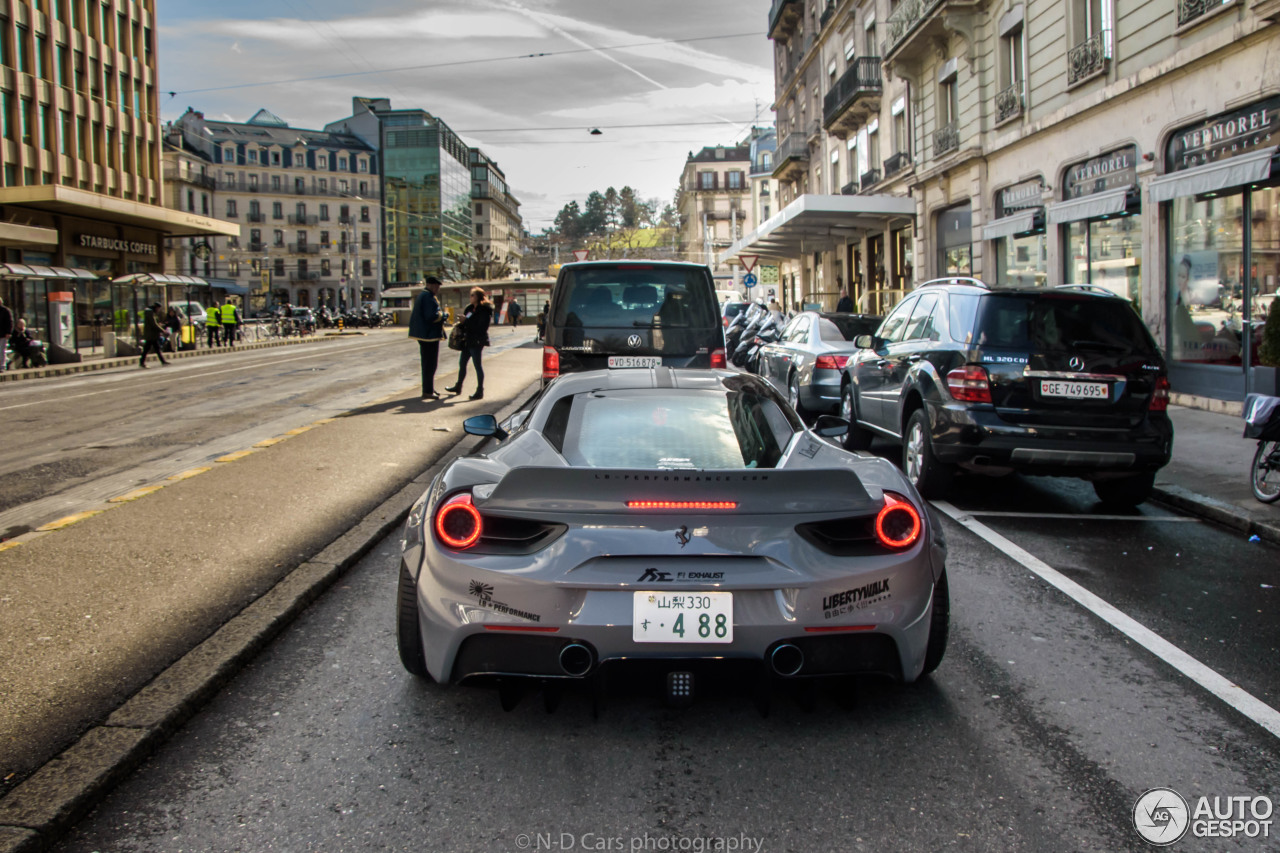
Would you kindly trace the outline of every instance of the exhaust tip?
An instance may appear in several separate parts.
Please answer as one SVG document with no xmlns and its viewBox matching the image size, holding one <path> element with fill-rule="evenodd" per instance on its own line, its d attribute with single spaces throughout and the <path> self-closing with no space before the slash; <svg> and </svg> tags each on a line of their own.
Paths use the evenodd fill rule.
<svg viewBox="0 0 1280 853">
<path fill-rule="evenodd" d="M 796 645 L 785 643 L 776 647 L 770 655 L 770 663 L 774 672 L 780 676 L 789 677 L 799 674 L 804 665 L 804 654 Z"/>
<path fill-rule="evenodd" d="M 589 672 L 594 662 L 593 653 L 587 646 L 579 643 L 570 643 L 562 648 L 559 655 L 559 664 L 566 675 L 577 677 L 584 676 Z"/>
</svg>

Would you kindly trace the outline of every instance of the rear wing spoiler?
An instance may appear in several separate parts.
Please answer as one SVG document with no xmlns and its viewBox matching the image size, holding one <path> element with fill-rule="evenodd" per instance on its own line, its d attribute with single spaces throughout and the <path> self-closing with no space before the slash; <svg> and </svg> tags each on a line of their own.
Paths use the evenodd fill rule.
<svg viewBox="0 0 1280 853">
<path fill-rule="evenodd" d="M 882 503 L 872 500 L 857 475 L 848 468 L 789 470 L 765 469 L 701 470 L 652 470 L 523 467 L 511 469 L 487 498 L 475 500 L 480 510 L 549 513 L 614 513 L 628 511 L 627 501 L 735 502 L 737 506 L 722 510 L 680 506 L 665 511 L 688 514 L 731 512 L 738 514 L 817 513 L 870 514 L 880 510 Z M 665 510 L 646 507 L 645 513 Z"/>
</svg>

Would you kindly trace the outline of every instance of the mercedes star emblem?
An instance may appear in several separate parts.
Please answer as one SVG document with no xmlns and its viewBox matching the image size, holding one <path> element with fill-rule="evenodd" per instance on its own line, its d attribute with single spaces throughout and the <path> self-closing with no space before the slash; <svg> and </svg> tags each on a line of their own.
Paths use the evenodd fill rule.
<svg viewBox="0 0 1280 853">
<path fill-rule="evenodd" d="M 1078 356 L 1073 356 L 1068 363 L 1073 370 L 1079 371 L 1084 368 L 1084 360 Z"/>
</svg>

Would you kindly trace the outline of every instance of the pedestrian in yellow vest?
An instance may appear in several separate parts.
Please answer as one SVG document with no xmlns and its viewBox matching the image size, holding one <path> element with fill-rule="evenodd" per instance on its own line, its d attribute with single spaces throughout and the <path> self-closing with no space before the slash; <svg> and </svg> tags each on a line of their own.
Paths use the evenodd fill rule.
<svg viewBox="0 0 1280 853">
<path fill-rule="evenodd" d="M 206 328 L 209 348 L 217 347 L 220 343 L 220 331 L 221 327 L 220 310 L 217 306 L 211 306 L 206 313 Z"/>
<path fill-rule="evenodd" d="M 238 313 L 236 306 L 228 299 L 220 309 L 220 317 L 223 334 L 228 346 L 234 347 L 239 320 Z"/>
</svg>

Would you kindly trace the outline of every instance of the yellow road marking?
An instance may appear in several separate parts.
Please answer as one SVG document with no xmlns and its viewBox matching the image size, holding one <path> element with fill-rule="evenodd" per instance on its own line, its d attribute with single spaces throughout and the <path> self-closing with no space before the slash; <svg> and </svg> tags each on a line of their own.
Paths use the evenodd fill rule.
<svg viewBox="0 0 1280 853">
<path fill-rule="evenodd" d="M 254 444 L 253 447 L 258 448 L 270 447 L 283 441 L 286 440 L 286 436 L 279 436 L 260 441 Z"/>
<path fill-rule="evenodd" d="M 8 542 L 0 543 L 0 552 L 15 548 L 23 543 L 20 541 L 10 541 Z"/>
<path fill-rule="evenodd" d="M 159 484 L 140 488 L 119 496 L 108 499 L 108 503 L 120 503 L 132 501 L 144 496 L 150 494 L 163 488 L 163 484 Z"/>
<path fill-rule="evenodd" d="M 313 422 L 312 426 L 315 426 L 325 424 L 336 421 L 338 418 L 325 418 Z"/>
<path fill-rule="evenodd" d="M 306 426 L 286 431 L 285 435 L 299 435 L 306 432 L 313 428 L 312 426 Z"/>
<path fill-rule="evenodd" d="M 254 449 L 247 449 L 231 453 L 216 459 L 215 462 L 230 462 L 238 460 L 256 452 Z"/>
<path fill-rule="evenodd" d="M 106 510 L 92 510 L 78 513 L 65 517 L 36 528 L 37 531 L 44 532 L 60 529 L 103 512 Z"/>
<path fill-rule="evenodd" d="M 177 481 L 186 479 L 206 472 L 213 469 L 211 467 L 201 467 L 176 474 L 167 478 L 169 481 Z"/>
</svg>

